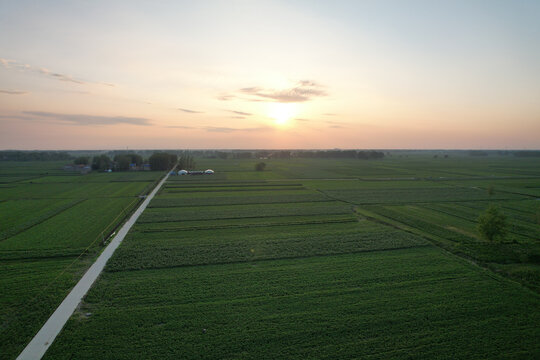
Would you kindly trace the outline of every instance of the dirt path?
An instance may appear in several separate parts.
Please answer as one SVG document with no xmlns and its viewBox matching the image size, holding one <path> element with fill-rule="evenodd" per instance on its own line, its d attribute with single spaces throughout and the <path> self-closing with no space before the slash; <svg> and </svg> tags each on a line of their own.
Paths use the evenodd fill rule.
<svg viewBox="0 0 540 360">
<path fill-rule="evenodd" d="M 102 271 L 109 259 L 120 244 L 130 229 L 169 176 L 169 171 L 167 175 L 163 178 L 129 219 L 122 227 L 114 238 L 75 286 L 39 331 L 17 358 L 19 360 L 27 359 L 31 360 L 41 359 L 56 337 L 60 332 L 81 301 Z"/>
</svg>

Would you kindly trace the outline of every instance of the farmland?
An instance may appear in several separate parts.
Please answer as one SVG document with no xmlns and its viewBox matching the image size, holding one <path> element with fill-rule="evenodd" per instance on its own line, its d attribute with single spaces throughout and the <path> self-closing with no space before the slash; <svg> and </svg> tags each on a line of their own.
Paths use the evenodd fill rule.
<svg viewBox="0 0 540 360">
<path fill-rule="evenodd" d="M 534 358 L 540 356 L 540 297 L 540 235 L 538 189 L 540 185 L 540 164 L 533 159 L 504 156 L 435 158 L 420 152 L 378 160 L 318 159 L 267 160 L 266 171 L 254 171 L 255 159 L 196 159 L 200 167 L 215 169 L 215 176 L 170 177 L 108 263 L 105 271 L 44 357 L 49 359 L 78 358 L 126 359 L 167 358 L 205 359 L 272 358 L 395 358 Z M 476 232 L 476 219 L 491 203 L 499 206 L 508 219 L 508 233 L 501 242 L 487 242 Z"/>
<path fill-rule="evenodd" d="M 147 192 L 162 173 L 155 172 L 139 173 L 93 173 L 84 175 L 62 171 L 63 162 L 6 162 L 0 162 L 0 295 L 0 348 L 1 358 L 14 358 L 39 329 L 92 262 L 112 232 L 138 204 L 140 200 L 138 196 Z"/>
</svg>

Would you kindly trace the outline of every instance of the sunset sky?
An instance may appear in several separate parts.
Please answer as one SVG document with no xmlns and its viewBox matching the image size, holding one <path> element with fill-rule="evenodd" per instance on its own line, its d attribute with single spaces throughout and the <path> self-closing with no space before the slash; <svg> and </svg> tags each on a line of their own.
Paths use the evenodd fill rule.
<svg viewBox="0 0 540 360">
<path fill-rule="evenodd" d="M 292 148 L 468 148 L 540 149 L 540 1 L 507 0 L 463 1 L 360 1 L 50 1 L 0 0 L 0 149 L 27 149 Z"/>
</svg>

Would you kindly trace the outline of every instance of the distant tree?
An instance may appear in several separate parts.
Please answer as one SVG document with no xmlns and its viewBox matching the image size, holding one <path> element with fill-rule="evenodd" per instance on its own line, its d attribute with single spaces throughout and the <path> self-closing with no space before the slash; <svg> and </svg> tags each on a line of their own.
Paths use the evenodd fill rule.
<svg viewBox="0 0 540 360">
<path fill-rule="evenodd" d="M 478 231 L 486 240 L 493 241 L 497 239 L 502 239 L 506 233 L 507 222 L 506 221 L 506 216 L 500 211 L 498 207 L 491 205 L 485 212 L 478 217 Z"/>
<path fill-rule="evenodd" d="M 227 159 L 228 157 L 228 153 L 226 152 L 218 151 L 217 153 L 216 151 L 216 156 L 221 159 Z"/>
<path fill-rule="evenodd" d="M 92 161 L 92 169 L 101 171 L 106 170 L 111 168 L 111 164 L 112 162 L 110 158 L 106 155 L 101 155 L 99 156 L 95 156 Z"/>
<path fill-rule="evenodd" d="M 187 153 L 183 153 L 180 157 L 178 161 L 178 165 L 180 169 L 189 170 L 193 170 L 195 167 L 195 162 L 193 156 L 190 155 L 192 154 Z"/>
<path fill-rule="evenodd" d="M 91 162 L 90 161 L 89 157 L 83 156 L 79 157 L 78 157 L 74 160 L 74 164 L 81 165 L 87 165 Z"/>
<path fill-rule="evenodd" d="M 150 166 L 152 170 L 157 170 L 161 171 L 170 169 L 177 163 L 178 159 L 176 154 L 171 154 L 163 152 L 155 152 L 150 156 L 149 160 Z"/>
<path fill-rule="evenodd" d="M 266 167 L 266 163 L 262 162 L 258 162 L 260 163 L 255 164 L 255 170 L 258 171 L 264 171 L 264 170 Z"/>
<path fill-rule="evenodd" d="M 130 164 L 136 164 L 134 165 L 139 166 L 143 163 L 143 159 L 140 155 L 133 153 L 129 153 L 127 154 L 118 154 L 114 156 L 115 168 L 116 170 L 125 171 L 130 169 Z"/>
</svg>

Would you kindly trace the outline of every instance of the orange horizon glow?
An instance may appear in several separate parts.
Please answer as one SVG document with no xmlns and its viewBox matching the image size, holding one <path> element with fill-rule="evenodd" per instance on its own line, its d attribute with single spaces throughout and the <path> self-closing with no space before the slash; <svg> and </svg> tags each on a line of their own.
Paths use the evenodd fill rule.
<svg viewBox="0 0 540 360">
<path fill-rule="evenodd" d="M 255 3 L 215 1 L 208 4 L 165 2 L 159 5 L 116 2 L 113 6 L 103 1 L 75 5 L 3 3 L 0 7 L 0 73 L 0 149 L 86 149 L 161 148 L 226 149 L 273 148 L 304 149 L 336 148 L 421 149 L 540 149 L 540 48 L 530 46 L 540 35 L 540 3 L 524 3 L 519 7 L 498 2 L 488 8 L 466 1 L 436 4 L 425 0 L 412 5 L 390 0 L 388 4 L 339 1 L 314 5 L 310 2 L 259 2 Z"/>
</svg>

